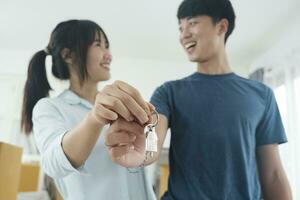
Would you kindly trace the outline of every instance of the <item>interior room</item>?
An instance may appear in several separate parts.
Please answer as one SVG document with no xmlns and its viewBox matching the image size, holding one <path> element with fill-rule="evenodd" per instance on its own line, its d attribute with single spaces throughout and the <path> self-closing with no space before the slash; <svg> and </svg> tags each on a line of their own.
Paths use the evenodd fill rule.
<svg viewBox="0 0 300 200">
<path fill-rule="evenodd" d="M 179 23 L 176 15 L 178 7 L 183 0 L 168 0 L 160 1 L 134 0 L 128 1 L 114 0 L 58 1 L 60 0 L 42 1 L 32 0 L 22 1 L 12 0 L 8 1 L 2 0 L 0 4 L 0 77 L 1 98 L 0 109 L 0 200 L 16 199 L 21 200 L 50 199 L 62 200 L 63 198 L 56 186 L 55 181 L 46 174 L 41 166 L 42 158 L 36 143 L 34 133 L 25 134 L 20 128 L 24 90 L 30 60 L 36 52 L 44 50 L 48 45 L 51 32 L 59 22 L 72 19 L 86 19 L 94 21 L 102 27 L 108 37 L 110 50 L 112 58 L 110 69 L 111 78 L 98 84 L 99 91 L 118 80 L 124 81 L 138 90 L 143 98 L 148 102 L 156 89 L 167 81 L 182 79 L 197 71 L 197 63 L 189 61 L 186 52 L 180 43 L 180 36 Z M 231 70 L 238 76 L 263 83 L 273 90 L 284 127 L 288 142 L 279 145 L 280 157 L 293 195 L 293 199 L 300 200 L 300 59 L 300 0 L 267 0 L 261 1 L 257 0 L 247 1 L 231 0 L 236 16 L 236 26 L 225 47 Z M 161 198 L 168 188 L 169 166 L 169 150 L 173 131 L 169 129 L 167 133 L 159 159 L 151 165 L 145 167 L 145 172 L 157 199 Z M 70 87 L 70 82 L 66 80 L 59 80 L 52 75 L 51 70 L 52 61 L 50 56 L 46 56 L 46 69 L 48 80 L 51 86 L 50 97 L 54 98 Z"/>
</svg>

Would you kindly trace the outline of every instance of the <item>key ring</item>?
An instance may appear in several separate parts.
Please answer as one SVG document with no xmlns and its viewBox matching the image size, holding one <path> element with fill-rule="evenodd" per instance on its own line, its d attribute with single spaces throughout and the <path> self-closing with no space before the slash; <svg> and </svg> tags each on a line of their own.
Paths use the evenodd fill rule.
<svg viewBox="0 0 300 200">
<path fill-rule="evenodd" d="M 153 123 L 151 123 L 147 125 L 146 126 L 152 127 L 150 128 L 156 127 L 159 121 L 159 115 L 157 111 L 155 110 L 150 114 L 154 115 L 154 113 L 156 117 L 156 121 Z"/>
<path fill-rule="evenodd" d="M 159 115 L 157 111 L 155 110 L 150 114 L 154 115 L 155 113 L 156 119 L 154 123 L 151 123 L 145 126 L 146 127 L 148 127 L 151 132 L 153 128 L 156 127 L 159 121 Z M 145 153 L 145 158 L 143 162 L 139 167 L 140 168 L 144 167 L 145 165 L 145 163 L 148 159 L 148 152 Z M 139 171 L 140 170 L 136 170 L 134 171 L 129 168 L 127 168 L 127 171 L 130 173 L 138 173 Z M 147 134 L 146 132 L 146 139 L 148 135 Z"/>
</svg>

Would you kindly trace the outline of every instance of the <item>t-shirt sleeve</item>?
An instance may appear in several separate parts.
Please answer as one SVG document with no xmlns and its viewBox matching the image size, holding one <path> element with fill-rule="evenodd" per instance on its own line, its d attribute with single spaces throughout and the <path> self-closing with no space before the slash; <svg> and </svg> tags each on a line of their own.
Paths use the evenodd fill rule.
<svg viewBox="0 0 300 200">
<path fill-rule="evenodd" d="M 262 118 L 256 130 L 256 146 L 258 146 L 270 144 L 281 144 L 287 142 L 287 138 L 285 132 L 280 114 L 273 91 L 272 90 L 268 88 L 267 90 L 266 101 L 266 105 L 264 113 Z"/>
<path fill-rule="evenodd" d="M 162 85 L 155 90 L 150 100 L 150 101 L 156 108 L 157 112 L 166 116 L 170 124 L 171 113 L 170 96 L 167 85 L 166 83 Z"/>
</svg>

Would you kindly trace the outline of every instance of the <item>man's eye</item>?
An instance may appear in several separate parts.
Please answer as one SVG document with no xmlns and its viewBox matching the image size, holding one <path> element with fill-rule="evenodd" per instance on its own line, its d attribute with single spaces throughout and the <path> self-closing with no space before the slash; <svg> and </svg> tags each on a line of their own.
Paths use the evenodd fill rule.
<svg viewBox="0 0 300 200">
<path fill-rule="evenodd" d="M 195 21 L 192 21 L 188 23 L 193 26 L 194 25 L 197 23 Z"/>
</svg>

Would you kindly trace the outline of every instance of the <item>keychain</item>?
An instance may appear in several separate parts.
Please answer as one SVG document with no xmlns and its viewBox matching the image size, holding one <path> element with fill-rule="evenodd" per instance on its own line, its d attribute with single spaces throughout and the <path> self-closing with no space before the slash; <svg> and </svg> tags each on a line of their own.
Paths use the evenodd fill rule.
<svg viewBox="0 0 300 200">
<path fill-rule="evenodd" d="M 142 165 L 140 166 L 144 166 L 145 162 L 147 161 L 149 157 L 151 158 L 153 157 L 155 152 L 157 152 L 157 147 L 158 139 L 157 134 L 155 131 L 155 127 L 157 126 L 159 119 L 159 114 L 154 109 L 154 113 L 156 117 L 156 121 L 153 123 L 146 125 L 146 126 L 144 130 L 145 135 L 146 139 L 145 148 L 145 159 Z"/>
<path fill-rule="evenodd" d="M 157 148 L 158 139 L 157 135 L 155 131 L 155 127 L 157 126 L 159 120 L 159 116 L 158 112 L 154 110 L 153 114 L 155 114 L 156 118 L 155 122 L 150 124 L 146 125 L 144 131 L 146 139 L 145 144 L 145 158 L 143 162 L 140 166 L 140 167 L 144 167 L 146 162 L 149 158 L 150 157 L 151 159 L 154 155 L 154 153 L 158 151 Z M 132 171 L 131 169 L 127 168 L 127 170 L 131 173 L 138 173 L 138 170 Z"/>
</svg>

